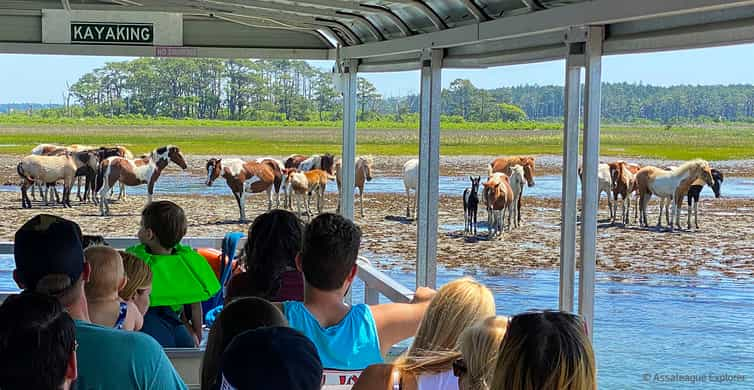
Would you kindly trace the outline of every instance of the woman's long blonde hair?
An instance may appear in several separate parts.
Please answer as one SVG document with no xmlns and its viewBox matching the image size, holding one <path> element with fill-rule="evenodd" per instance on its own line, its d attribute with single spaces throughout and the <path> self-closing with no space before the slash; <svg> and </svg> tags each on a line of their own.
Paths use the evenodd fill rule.
<svg viewBox="0 0 754 390">
<path fill-rule="evenodd" d="M 501 346 L 491 390 L 593 390 L 597 388 L 595 359 L 591 343 L 586 333 L 584 322 L 579 316 L 567 312 L 551 311 L 522 313 L 511 318 Z"/>
<path fill-rule="evenodd" d="M 470 389 L 477 390 L 488 390 L 491 383 L 501 344 L 506 331 L 508 322 L 506 317 L 497 316 L 485 319 L 480 321 L 463 331 L 459 340 L 458 348 L 465 361 L 467 369 L 466 375 L 466 379 Z"/>
<path fill-rule="evenodd" d="M 495 304 L 493 294 L 487 287 L 471 278 L 466 277 L 449 282 L 440 289 L 427 309 L 412 344 L 404 356 L 399 359 L 394 365 L 403 372 L 417 376 L 426 373 L 436 373 L 450 369 L 453 360 L 460 356 L 457 345 L 461 332 L 479 320 L 495 315 Z"/>
<path fill-rule="evenodd" d="M 127 301 L 132 299 L 138 290 L 149 286 L 152 282 L 152 273 L 150 267 L 142 260 L 133 254 L 123 251 L 118 251 L 122 258 L 126 276 L 127 276 L 127 281 L 125 286 L 119 293 L 120 298 Z"/>
</svg>

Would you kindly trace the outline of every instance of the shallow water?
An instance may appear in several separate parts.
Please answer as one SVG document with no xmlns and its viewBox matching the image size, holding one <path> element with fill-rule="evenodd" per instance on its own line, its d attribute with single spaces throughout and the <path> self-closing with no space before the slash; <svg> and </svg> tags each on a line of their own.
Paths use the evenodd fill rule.
<svg viewBox="0 0 754 390">
<path fill-rule="evenodd" d="M 687 277 L 602 273 L 598 272 L 595 299 L 596 317 L 593 331 L 600 389 L 667 389 L 686 388 L 709 389 L 754 389 L 754 334 L 749 330 L 754 321 L 754 284 L 735 280 L 703 276 Z M 448 269 L 440 267 L 437 272 L 439 285 L 464 275 L 471 275 L 488 286 L 494 292 L 499 314 L 509 315 L 530 309 L 556 308 L 558 304 L 558 288 L 559 276 L 557 270 L 535 270 L 494 276 L 472 270 Z M 0 290 L 15 290 L 11 275 L 13 265 L 11 256 L 0 256 Z M 655 375 L 695 375 L 704 377 L 704 382 L 660 382 L 653 380 Z M 386 273 L 410 288 L 414 287 L 415 273 L 396 269 Z M 714 382 L 714 375 L 743 375 L 743 381 Z M 363 300 L 363 283 L 357 282 L 353 289 L 354 301 Z"/>
<path fill-rule="evenodd" d="M 155 193 L 178 195 L 231 195 L 230 191 L 223 180 L 219 180 L 209 187 L 205 185 L 205 178 L 185 172 L 162 175 L 156 185 Z M 535 177 L 536 185 L 532 187 L 526 187 L 523 193 L 527 196 L 546 198 L 561 198 L 561 175 L 548 175 Z M 725 179 L 722 189 L 722 196 L 728 198 L 751 198 L 754 194 L 754 178 L 729 177 Z M 377 176 L 370 182 L 366 184 L 365 192 L 374 193 L 405 193 L 403 178 L 395 176 Z M 440 176 L 439 181 L 440 195 L 462 195 L 464 190 L 470 185 L 469 178 L 465 176 Z M 128 194 L 141 195 L 146 195 L 146 185 L 127 188 Z M 0 191 L 7 191 L 16 192 L 20 190 L 17 186 L 0 186 Z M 715 196 L 709 187 L 705 187 L 701 196 L 710 198 Z M 337 187 L 334 182 L 328 182 L 327 192 L 337 192 Z"/>
</svg>

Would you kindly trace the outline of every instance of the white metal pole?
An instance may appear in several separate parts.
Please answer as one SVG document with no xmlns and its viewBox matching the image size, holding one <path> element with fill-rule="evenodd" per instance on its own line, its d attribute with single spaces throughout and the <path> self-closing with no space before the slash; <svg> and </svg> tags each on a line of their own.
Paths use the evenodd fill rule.
<svg viewBox="0 0 754 390">
<path fill-rule="evenodd" d="M 576 252 L 576 234 L 577 226 L 576 216 L 577 206 L 576 202 L 578 174 L 577 175 L 580 106 L 580 84 L 581 68 L 583 64 L 583 42 L 581 43 L 567 43 L 568 53 L 566 62 L 565 101 L 565 116 L 563 150 L 562 192 L 561 205 L 561 230 L 560 253 L 560 285 L 559 306 L 560 310 L 574 312 L 574 295 Z M 581 49 L 581 53 L 577 53 Z"/>
<path fill-rule="evenodd" d="M 601 60 L 604 29 L 600 26 L 590 26 L 586 44 L 585 117 L 583 160 L 584 184 L 582 190 L 581 250 L 581 267 L 579 285 L 579 312 L 587 322 L 590 338 L 593 334 L 595 281 L 598 198 L 598 181 L 597 177 L 599 160 L 600 124 L 601 104 Z"/>
<path fill-rule="evenodd" d="M 347 218 L 353 219 L 354 213 L 355 159 L 356 131 L 357 79 L 358 81 L 357 69 L 357 60 L 347 60 L 343 67 L 344 76 L 343 107 L 344 112 L 343 117 L 342 140 L 342 168 L 340 202 L 340 214 Z"/>
<path fill-rule="evenodd" d="M 438 220 L 439 188 L 439 164 L 441 84 L 442 59 L 443 53 L 442 49 L 424 49 L 422 55 L 420 100 L 419 178 L 417 195 L 418 199 L 417 240 L 417 257 L 416 286 L 426 286 L 434 288 L 436 284 L 436 264 Z"/>
</svg>

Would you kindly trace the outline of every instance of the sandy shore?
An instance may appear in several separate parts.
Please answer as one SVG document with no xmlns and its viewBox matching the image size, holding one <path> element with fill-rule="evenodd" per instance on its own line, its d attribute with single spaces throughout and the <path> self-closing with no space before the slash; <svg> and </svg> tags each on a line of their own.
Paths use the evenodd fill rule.
<svg viewBox="0 0 754 390">
<path fill-rule="evenodd" d="M 706 274 L 742 278 L 754 278 L 754 200 L 703 199 L 699 206 L 702 229 L 695 231 L 668 232 L 663 230 L 616 226 L 601 220 L 598 232 L 598 270 L 650 274 Z M 477 237 L 464 237 L 461 198 L 442 196 L 439 216 L 441 228 L 438 238 L 438 262 L 449 267 L 478 268 L 490 273 L 505 273 L 528 268 L 550 268 L 558 266 L 559 244 L 559 200 L 525 198 L 523 213 L 524 223 L 520 228 L 503 234 L 502 239 L 488 240 L 485 229 L 481 229 Z M 365 197 L 366 217 L 357 219 L 364 232 L 363 249 L 378 267 L 413 269 L 415 259 L 416 223 L 405 219 L 405 201 L 401 195 L 368 193 Z M 127 201 L 112 203 L 111 210 L 113 215 L 107 218 L 99 217 L 95 205 L 74 203 L 74 208 L 47 207 L 37 204 L 30 210 L 21 209 L 19 193 L 0 193 L 0 213 L 5 221 L 0 227 L 0 240 L 11 240 L 15 231 L 26 219 L 39 212 L 50 212 L 76 220 L 86 233 L 110 236 L 134 236 L 138 228 L 140 211 L 145 201 L 144 197 L 130 196 Z M 187 210 L 189 221 L 188 236 L 221 236 L 227 231 L 247 229 L 248 225 L 237 223 L 238 211 L 231 196 L 161 196 L 157 193 L 156 198 L 174 200 Z M 263 195 L 255 195 L 248 198 L 247 213 L 250 218 L 267 209 Z M 334 195 L 328 194 L 325 211 L 333 211 L 336 204 Z M 651 222 L 656 220 L 656 207 L 653 203 L 650 207 Z M 603 204 L 599 218 L 607 218 L 607 212 Z M 486 220 L 486 212 L 480 211 L 479 220 Z"/>
</svg>

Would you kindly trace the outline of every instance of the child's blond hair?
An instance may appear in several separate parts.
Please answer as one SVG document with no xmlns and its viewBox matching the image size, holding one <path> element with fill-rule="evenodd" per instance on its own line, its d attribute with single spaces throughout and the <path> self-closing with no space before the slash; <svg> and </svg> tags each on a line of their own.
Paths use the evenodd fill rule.
<svg viewBox="0 0 754 390">
<path fill-rule="evenodd" d="M 152 284 L 152 273 L 148 264 L 133 254 L 123 251 L 119 251 L 121 258 L 122 256 L 125 273 L 128 279 L 124 287 L 119 293 L 120 297 L 124 300 L 128 301 L 136 294 L 137 290 L 147 287 Z"/>
<path fill-rule="evenodd" d="M 104 298 L 117 293 L 122 286 L 125 275 L 123 261 L 119 253 L 115 249 L 104 246 L 91 246 L 84 251 L 86 261 L 90 264 L 91 270 L 89 281 L 85 285 L 85 290 L 87 299 L 91 299 Z"/>
</svg>

